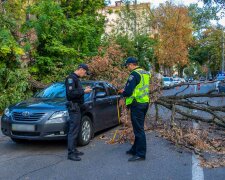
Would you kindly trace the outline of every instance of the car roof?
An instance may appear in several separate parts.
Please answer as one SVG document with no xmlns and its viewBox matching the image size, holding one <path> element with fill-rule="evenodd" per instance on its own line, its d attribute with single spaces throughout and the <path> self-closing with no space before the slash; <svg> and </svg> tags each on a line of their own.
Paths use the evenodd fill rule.
<svg viewBox="0 0 225 180">
<path fill-rule="evenodd" d="M 107 81 L 103 81 L 101 80 L 101 81 L 96 81 L 96 80 L 82 80 L 81 83 L 88 83 L 88 84 L 93 84 L 93 85 L 99 84 L 99 83 L 108 83 Z M 55 82 L 51 84 L 55 84 L 55 83 L 63 83 L 64 84 L 66 82 L 60 81 L 60 82 Z M 110 84 L 110 83 L 109 84 Z"/>
</svg>

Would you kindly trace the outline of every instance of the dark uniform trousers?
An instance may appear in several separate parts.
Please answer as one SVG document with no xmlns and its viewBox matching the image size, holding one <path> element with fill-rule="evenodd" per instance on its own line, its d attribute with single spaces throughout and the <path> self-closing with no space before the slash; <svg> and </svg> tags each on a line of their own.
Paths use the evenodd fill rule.
<svg viewBox="0 0 225 180">
<path fill-rule="evenodd" d="M 133 129 L 134 134 L 135 136 L 135 140 L 133 145 L 131 149 L 132 152 L 138 156 L 141 157 L 145 158 L 146 154 L 146 138 L 144 128 L 144 122 L 145 118 L 149 105 L 148 103 L 136 103 L 135 105 L 131 105 L 130 107 L 131 113 L 131 118 Z"/>
<path fill-rule="evenodd" d="M 77 110 L 76 111 L 72 111 L 68 109 L 70 119 L 69 117 L 69 122 L 68 139 L 67 137 L 68 141 L 68 155 L 69 155 L 73 154 L 76 150 L 77 144 L 77 140 L 79 132 L 81 121 L 81 114 L 79 106 L 77 106 Z"/>
</svg>

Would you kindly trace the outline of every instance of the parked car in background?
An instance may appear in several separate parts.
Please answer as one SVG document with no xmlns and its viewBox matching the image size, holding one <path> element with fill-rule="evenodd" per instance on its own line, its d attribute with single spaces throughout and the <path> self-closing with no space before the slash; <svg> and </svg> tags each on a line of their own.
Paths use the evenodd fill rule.
<svg viewBox="0 0 225 180">
<path fill-rule="evenodd" d="M 163 77 L 163 85 L 164 87 L 173 86 L 174 84 L 173 78 L 171 77 Z"/>
<path fill-rule="evenodd" d="M 194 78 L 193 77 L 189 77 L 188 80 L 189 84 L 190 83 L 194 81 Z"/>
<path fill-rule="evenodd" d="M 174 84 L 180 84 L 181 82 L 181 78 L 177 77 L 175 78 L 173 78 Z"/>
<path fill-rule="evenodd" d="M 181 82 L 181 83 L 185 83 L 187 81 L 183 78 L 180 78 Z"/>
<path fill-rule="evenodd" d="M 69 118 L 66 106 L 67 101 L 66 96 L 65 84 L 63 82 L 59 82 L 53 84 L 39 92 L 37 95 L 30 99 L 11 106 L 5 109 L 4 113 L 1 120 L 1 130 L 4 135 L 11 137 L 12 141 L 19 142 L 26 140 L 51 140 L 66 139 L 68 130 L 68 120 Z M 112 127 L 118 124 L 118 101 L 120 97 L 117 93 L 116 88 L 107 82 L 101 81 L 82 81 L 82 87 L 89 86 L 93 88 L 92 92 L 84 95 L 85 103 L 81 107 L 81 112 L 82 116 L 81 127 L 78 138 L 79 145 L 84 145 L 88 144 L 95 133 L 102 130 Z"/>
<path fill-rule="evenodd" d="M 221 75 L 219 75 L 218 77 L 217 75 L 216 82 L 217 80 L 216 85 L 216 90 L 219 91 L 218 87 L 220 82 L 225 80 L 225 76 Z"/>
<path fill-rule="evenodd" d="M 205 77 L 200 77 L 199 81 L 202 82 L 204 82 L 206 80 Z"/>
</svg>

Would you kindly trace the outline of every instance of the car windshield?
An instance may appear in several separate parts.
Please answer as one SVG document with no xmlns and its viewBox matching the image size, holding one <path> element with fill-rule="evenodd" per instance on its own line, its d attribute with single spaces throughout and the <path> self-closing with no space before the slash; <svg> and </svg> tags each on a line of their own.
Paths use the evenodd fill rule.
<svg viewBox="0 0 225 180">
<path fill-rule="evenodd" d="M 37 98 L 66 98 L 66 94 L 65 85 L 64 83 L 55 83 L 53 84 L 48 87 L 44 89 L 35 96 Z M 84 99 L 87 100 L 90 98 L 91 94 L 92 93 L 88 93 L 84 95 Z M 82 83 L 83 88 L 85 88 L 86 86 L 90 86 L 93 84 L 89 83 L 83 82 L 85 83 Z"/>
<path fill-rule="evenodd" d="M 170 81 L 170 78 L 163 78 L 163 81 Z"/>
</svg>

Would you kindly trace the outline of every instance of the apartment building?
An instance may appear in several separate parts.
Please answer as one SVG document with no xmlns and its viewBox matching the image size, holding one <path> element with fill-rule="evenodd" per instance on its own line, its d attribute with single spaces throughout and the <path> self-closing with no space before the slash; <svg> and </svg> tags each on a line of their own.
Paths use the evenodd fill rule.
<svg viewBox="0 0 225 180">
<path fill-rule="evenodd" d="M 121 2 L 123 1 L 116 1 L 114 5 L 105 7 L 105 8 L 101 10 L 101 12 L 105 17 L 106 15 L 105 34 L 107 35 L 118 34 L 123 33 L 121 34 L 126 34 L 132 37 L 133 35 L 134 37 L 135 33 L 142 34 L 149 34 L 152 32 L 150 18 L 151 14 L 150 7 L 150 3 L 130 4 L 128 5 Z"/>
</svg>

